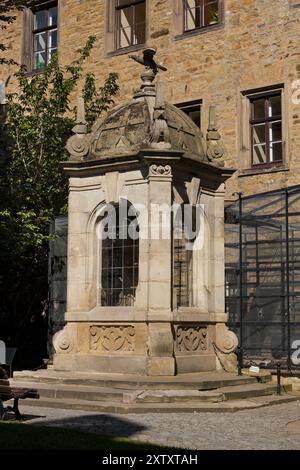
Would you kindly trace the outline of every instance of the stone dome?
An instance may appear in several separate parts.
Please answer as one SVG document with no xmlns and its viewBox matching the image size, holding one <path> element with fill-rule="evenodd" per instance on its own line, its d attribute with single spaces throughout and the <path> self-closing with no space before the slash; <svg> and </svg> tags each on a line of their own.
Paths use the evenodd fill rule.
<svg viewBox="0 0 300 470">
<path fill-rule="evenodd" d="M 90 139 L 90 150 L 88 159 L 96 159 L 111 156 L 123 155 L 136 153 L 143 149 L 152 148 L 167 148 L 182 151 L 197 158 L 201 161 L 208 161 L 206 155 L 202 132 L 186 114 L 178 108 L 166 102 L 162 106 L 158 107 L 156 97 L 148 96 L 143 96 L 115 107 L 108 113 L 104 120 L 100 119 L 94 124 Z M 159 129 L 157 134 L 157 124 Z"/>
<path fill-rule="evenodd" d="M 99 118 L 95 123 L 91 133 L 87 135 L 87 124 L 85 118 L 84 103 L 81 97 L 78 102 L 76 125 L 73 130 L 74 135 L 68 139 L 67 147 L 72 161 L 83 161 L 105 159 L 133 155 L 148 149 L 156 149 L 162 152 L 167 150 L 182 152 L 183 157 L 220 166 L 224 166 L 223 156 L 224 148 L 216 124 L 215 106 L 210 107 L 209 125 L 205 142 L 202 132 L 186 114 L 178 108 L 164 100 L 162 82 L 153 83 L 158 70 L 166 70 L 166 68 L 154 61 L 155 49 L 148 48 L 143 51 L 143 58 L 136 56 L 129 56 L 136 61 L 145 66 L 144 70 L 141 75 L 142 83 L 140 88 L 135 94 L 132 100 L 115 107 L 109 112 L 105 118 Z"/>
</svg>

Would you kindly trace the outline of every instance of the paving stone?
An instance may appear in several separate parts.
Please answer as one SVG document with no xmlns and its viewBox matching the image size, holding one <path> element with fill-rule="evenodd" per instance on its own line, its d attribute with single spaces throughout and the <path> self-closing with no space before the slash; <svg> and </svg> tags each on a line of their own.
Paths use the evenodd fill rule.
<svg viewBox="0 0 300 470">
<path fill-rule="evenodd" d="M 124 415 L 44 408 L 22 406 L 22 412 L 26 413 L 30 418 L 27 422 L 41 425 L 63 427 L 113 436 L 120 436 L 129 437 L 133 439 L 189 449 L 205 450 L 222 449 L 228 450 L 235 449 L 269 450 L 273 449 L 288 450 L 300 450 L 300 435 L 289 431 L 292 425 L 288 423 L 300 420 L 300 401 L 262 408 L 245 410 L 232 413 L 186 413 L 132 414 Z"/>
</svg>

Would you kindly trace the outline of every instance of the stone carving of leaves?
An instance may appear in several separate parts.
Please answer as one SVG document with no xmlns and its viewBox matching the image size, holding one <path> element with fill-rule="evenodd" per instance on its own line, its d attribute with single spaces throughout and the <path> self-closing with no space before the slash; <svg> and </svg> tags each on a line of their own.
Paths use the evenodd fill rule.
<svg viewBox="0 0 300 470">
<path fill-rule="evenodd" d="M 207 350 L 207 328 L 198 326 L 186 326 L 182 327 L 180 325 L 177 329 L 176 340 L 177 345 L 177 349 L 182 352 L 189 352 L 203 350 Z"/>
<path fill-rule="evenodd" d="M 90 348 L 93 350 L 100 350 L 110 352 L 129 351 L 133 351 L 134 349 L 135 331 L 133 326 L 93 326 L 90 330 Z"/>
</svg>

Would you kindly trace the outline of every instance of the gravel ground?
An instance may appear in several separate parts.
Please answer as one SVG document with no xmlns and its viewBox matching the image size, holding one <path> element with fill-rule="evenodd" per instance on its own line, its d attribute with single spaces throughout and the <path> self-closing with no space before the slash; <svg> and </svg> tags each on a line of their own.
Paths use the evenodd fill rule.
<svg viewBox="0 0 300 470">
<path fill-rule="evenodd" d="M 124 437 L 166 445 L 196 450 L 223 449 L 229 450 L 244 449 L 300 449 L 300 424 L 291 426 L 293 433 L 289 433 L 287 429 L 287 423 L 300 419 L 300 401 L 251 410 L 245 410 L 232 413 L 160 413 L 118 415 L 112 414 L 22 406 L 21 410 L 27 417 L 27 422 L 50 426 L 57 426 L 113 436 Z"/>
</svg>

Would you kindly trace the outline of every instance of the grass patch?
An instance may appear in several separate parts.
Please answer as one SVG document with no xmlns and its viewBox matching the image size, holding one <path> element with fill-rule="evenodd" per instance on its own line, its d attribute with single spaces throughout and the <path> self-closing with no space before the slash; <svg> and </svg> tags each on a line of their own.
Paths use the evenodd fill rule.
<svg viewBox="0 0 300 470">
<path fill-rule="evenodd" d="M 34 425 L 23 424 L 12 422 L 0 422 L 0 449 L 3 450 L 131 450 L 135 449 L 148 450 L 162 449 L 164 448 L 154 444 L 145 443 L 125 438 L 120 438 L 104 436 L 93 433 L 89 433 L 54 427 L 45 427 Z"/>
</svg>

